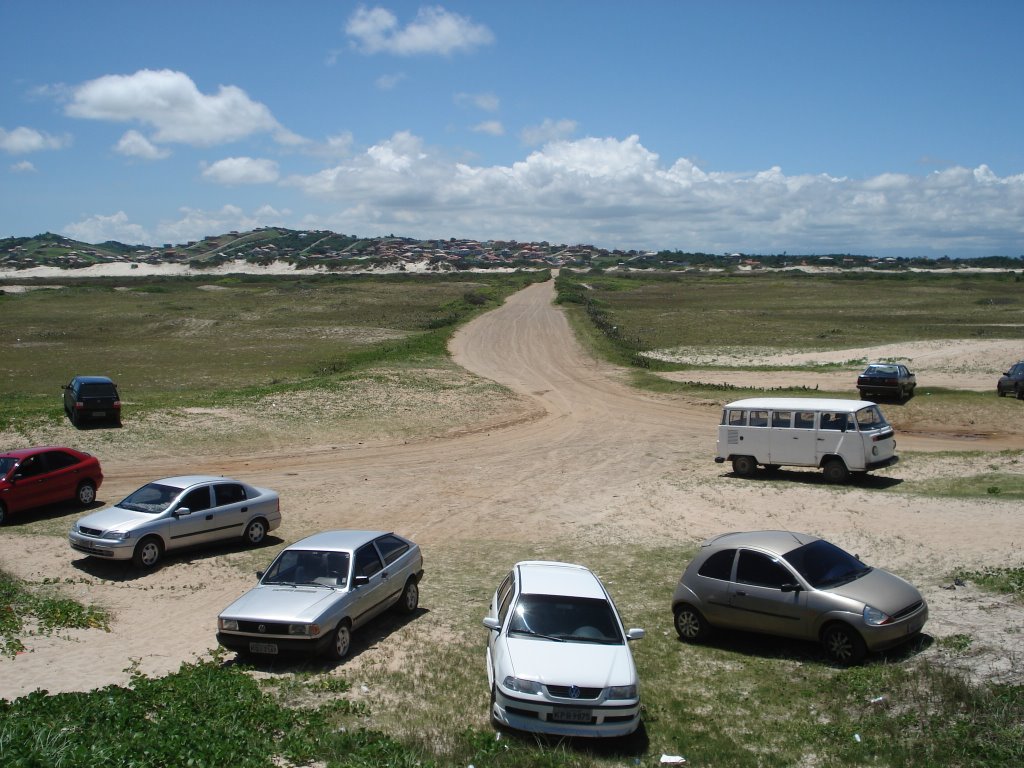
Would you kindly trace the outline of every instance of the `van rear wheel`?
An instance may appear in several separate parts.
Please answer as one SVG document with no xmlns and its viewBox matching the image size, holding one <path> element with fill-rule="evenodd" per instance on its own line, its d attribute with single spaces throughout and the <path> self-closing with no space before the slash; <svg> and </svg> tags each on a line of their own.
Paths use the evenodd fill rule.
<svg viewBox="0 0 1024 768">
<path fill-rule="evenodd" d="M 734 474 L 743 477 L 750 476 L 754 474 L 757 468 L 757 462 L 752 456 L 737 456 L 732 459 L 732 466 Z"/>
</svg>

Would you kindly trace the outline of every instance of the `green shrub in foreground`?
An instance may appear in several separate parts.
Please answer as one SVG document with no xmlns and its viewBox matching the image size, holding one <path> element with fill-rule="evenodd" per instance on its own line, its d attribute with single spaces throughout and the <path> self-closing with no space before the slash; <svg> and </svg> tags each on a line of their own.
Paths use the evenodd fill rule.
<svg viewBox="0 0 1024 768">
<path fill-rule="evenodd" d="M 73 600 L 39 593 L 25 588 L 24 584 L 0 569 L 0 655 L 13 656 L 26 649 L 21 638 L 26 633 L 26 624 L 36 622 L 34 632 L 46 635 L 63 628 L 94 628 L 109 629 L 107 612 L 95 606 L 85 606 Z"/>
</svg>

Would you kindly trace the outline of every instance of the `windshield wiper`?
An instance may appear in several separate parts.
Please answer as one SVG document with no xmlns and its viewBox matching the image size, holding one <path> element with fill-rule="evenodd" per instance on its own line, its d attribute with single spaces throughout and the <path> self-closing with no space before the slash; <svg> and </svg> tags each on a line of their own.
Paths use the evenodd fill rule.
<svg viewBox="0 0 1024 768">
<path fill-rule="evenodd" d="M 511 632 L 519 633 L 559 642 L 566 642 L 566 638 L 557 636 L 540 633 L 528 628 L 522 628 L 520 629 L 513 629 L 509 631 Z"/>
</svg>

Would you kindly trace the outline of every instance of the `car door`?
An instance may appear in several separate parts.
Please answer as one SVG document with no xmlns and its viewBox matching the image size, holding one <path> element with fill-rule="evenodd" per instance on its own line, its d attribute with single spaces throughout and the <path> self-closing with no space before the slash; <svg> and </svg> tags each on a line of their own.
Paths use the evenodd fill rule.
<svg viewBox="0 0 1024 768">
<path fill-rule="evenodd" d="M 496 618 L 500 629 L 488 631 L 488 643 L 487 652 L 489 685 L 493 687 L 495 680 L 495 671 L 501 663 L 503 645 L 498 645 L 511 604 L 514 592 L 514 571 L 510 571 L 501 583 L 493 596 L 488 616 Z"/>
<path fill-rule="evenodd" d="M 387 600 L 392 586 L 389 582 L 389 575 L 373 542 L 371 542 L 357 549 L 354 557 L 351 592 L 354 598 L 351 616 L 354 628 L 364 623 L 383 611 L 387 606 Z"/>
<path fill-rule="evenodd" d="M 70 454 L 59 450 L 53 450 L 42 454 L 46 471 L 44 483 L 47 487 L 46 492 L 50 503 L 69 500 L 76 497 L 78 483 L 81 478 L 80 460 Z"/>
<path fill-rule="evenodd" d="M 185 493 L 171 511 L 168 523 L 168 547 L 189 546 L 210 540 L 210 531 L 214 523 L 211 485 L 204 484 Z"/>
<path fill-rule="evenodd" d="M 412 552 L 412 547 L 405 541 L 391 534 L 378 537 L 374 542 L 388 572 L 389 593 L 386 598 L 384 607 L 388 608 L 398 602 L 408 578 L 413 575 L 416 566 Z"/>
<path fill-rule="evenodd" d="M 762 552 L 740 548 L 736 565 L 735 579 L 730 586 L 730 606 L 736 626 L 747 630 L 793 637 L 806 637 L 806 622 L 807 607 L 806 592 L 801 588 L 799 580 L 780 558 L 776 558 Z"/>
<path fill-rule="evenodd" d="M 226 482 L 221 482 L 213 484 L 214 505 L 208 514 L 213 515 L 208 528 L 209 540 L 219 540 L 240 537 L 249 518 L 250 506 L 244 486 L 240 483 Z"/>
<path fill-rule="evenodd" d="M 48 503 L 48 490 L 46 486 L 46 468 L 43 462 L 42 455 L 37 453 L 22 459 L 14 471 L 12 477 L 14 481 L 5 498 L 6 505 L 12 511 L 32 508 L 43 505 Z"/>
</svg>

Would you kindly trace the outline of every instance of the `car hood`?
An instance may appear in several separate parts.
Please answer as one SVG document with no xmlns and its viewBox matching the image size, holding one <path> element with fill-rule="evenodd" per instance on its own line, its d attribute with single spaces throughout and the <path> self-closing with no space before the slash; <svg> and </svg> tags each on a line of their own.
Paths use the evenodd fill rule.
<svg viewBox="0 0 1024 768">
<path fill-rule="evenodd" d="M 129 510 L 115 505 L 101 510 L 81 518 L 77 521 L 77 525 L 104 531 L 110 530 L 127 531 L 146 523 L 152 522 L 160 518 L 160 514 L 147 513 Z"/>
<path fill-rule="evenodd" d="M 901 578 L 882 569 L 873 568 L 869 573 L 849 583 L 825 590 L 830 593 L 870 605 L 889 614 L 895 613 L 922 599 L 920 592 L 913 586 Z"/>
<path fill-rule="evenodd" d="M 261 585 L 252 589 L 223 610 L 221 615 L 232 618 L 287 623 L 313 622 L 327 609 L 346 597 L 347 592 L 327 587 L 292 586 L 284 585 Z"/>
<path fill-rule="evenodd" d="M 546 641 L 542 639 L 506 637 L 504 641 L 512 668 L 509 672 L 517 677 L 555 685 L 575 685 L 582 687 L 604 688 L 615 685 L 627 685 L 636 683 L 636 673 L 631 653 L 627 645 L 604 645 L 588 643 Z"/>
</svg>

